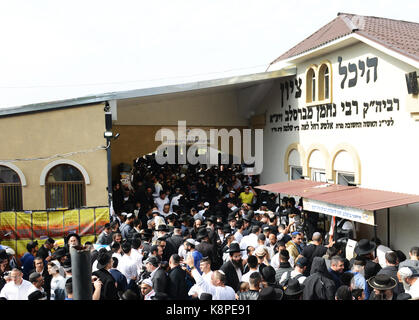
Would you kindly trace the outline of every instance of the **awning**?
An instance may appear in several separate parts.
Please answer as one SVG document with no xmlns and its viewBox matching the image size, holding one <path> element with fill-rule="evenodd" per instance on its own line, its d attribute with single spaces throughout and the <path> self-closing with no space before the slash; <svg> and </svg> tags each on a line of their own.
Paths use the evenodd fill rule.
<svg viewBox="0 0 419 320">
<path fill-rule="evenodd" d="M 345 186 L 301 179 L 278 183 L 259 186 L 255 188 L 276 193 L 283 193 L 296 196 L 303 197 L 303 203 L 304 209 L 347 219 L 372 225 L 375 225 L 374 212 L 377 210 L 390 208 L 419 202 L 419 195 L 376 190 L 352 186 Z"/>
</svg>

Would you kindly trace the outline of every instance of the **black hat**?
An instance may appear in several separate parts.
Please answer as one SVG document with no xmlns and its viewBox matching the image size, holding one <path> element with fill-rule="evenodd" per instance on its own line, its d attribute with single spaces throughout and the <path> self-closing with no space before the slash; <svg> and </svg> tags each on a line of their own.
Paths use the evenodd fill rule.
<svg viewBox="0 0 419 320">
<path fill-rule="evenodd" d="M 168 220 L 176 220 L 177 216 L 177 214 L 176 214 L 172 212 L 173 213 L 171 213 L 165 218 Z"/>
<path fill-rule="evenodd" d="M 158 258 L 155 256 L 149 256 L 144 262 L 144 264 L 150 263 L 151 264 L 155 267 L 157 267 L 158 266 L 160 262 Z"/>
<path fill-rule="evenodd" d="M 233 253 L 238 252 L 245 251 L 245 249 L 241 249 L 238 243 L 234 242 L 232 243 L 231 244 L 229 248 L 226 252 L 229 253 Z"/>
<path fill-rule="evenodd" d="M 367 254 L 371 252 L 376 248 L 376 244 L 373 242 L 366 239 L 363 239 L 359 240 L 354 250 L 354 252 L 358 255 L 363 255 Z"/>
<path fill-rule="evenodd" d="M 218 229 L 223 229 L 224 225 L 222 222 L 216 222 L 215 224 L 215 228 Z"/>
<path fill-rule="evenodd" d="M 139 300 L 139 298 L 137 294 L 132 290 L 131 289 L 127 289 L 125 292 L 119 291 L 118 290 L 118 295 L 120 300 Z"/>
<path fill-rule="evenodd" d="M 38 242 L 36 241 L 29 241 L 31 242 L 27 243 L 26 247 L 28 251 L 30 251 L 37 246 L 38 246 Z"/>
<path fill-rule="evenodd" d="M 212 300 L 213 297 L 212 294 L 207 293 L 203 292 L 199 297 L 199 300 Z"/>
<path fill-rule="evenodd" d="M 388 290 L 393 288 L 397 285 L 397 281 L 393 278 L 386 274 L 379 274 L 373 277 L 372 277 L 367 280 L 368 284 L 373 288 L 379 290 Z"/>
<path fill-rule="evenodd" d="M 61 247 L 56 250 L 55 251 L 53 255 L 53 259 L 58 259 L 64 257 L 66 254 L 66 252 L 64 248 Z"/>
<path fill-rule="evenodd" d="M 158 231 L 164 231 L 168 232 L 169 230 L 169 229 L 166 224 L 159 224 L 156 229 Z"/>
<path fill-rule="evenodd" d="M 55 240 L 53 238 L 49 237 L 45 242 L 45 243 L 50 244 L 54 244 L 55 242 Z"/>
<path fill-rule="evenodd" d="M 283 296 L 283 294 L 282 290 L 274 288 L 270 286 L 263 288 L 259 293 L 258 301 L 259 300 L 282 300 Z"/>
<path fill-rule="evenodd" d="M 243 218 L 243 220 L 250 222 L 252 221 L 252 215 L 246 214 Z"/>
<path fill-rule="evenodd" d="M 205 220 L 207 221 L 211 221 L 209 222 L 215 223 L 216 221 L 216 217 L 212 215 Z"/>
<path fill-rule="evenodd" d="M 228 214 L 227 222 L 228 221 L 235 220 L 236 218 L 235 213 L 232 212 Z"/>
<path fill-rule="evenodd" d="M 222 229 L 224 233 L 231 233 L 232 231 L 231 227 L 229 226 L 231 225 L 225 224 Z"/>
<path fill-rule="evenodd" d="M 112 252 L 102 252 L 104 253 L 100 253 L 97 258 L 97 269 L 100 269 L 98 270 L 105 268 L 109 262 L 110 261 L 112 260 L 111 253 Z"/>
<path fill-rule="evenodd" d="M 64 242 L 66 244 L 68 243 L 69 239 L 73 236 L 75 236 L 78 240 L 79 244 L 81 244 L 81 240 L 80 236 L 76 233 L 72 233 L 74 232 L 70 233 L 65 237 Z"/>
<path fill-rule="evenodd" d="M 397 300 L 408 300 L 412 298 L 413 297 L 409 294 L 405 292 L 401 293 L 400 292 L 397 296 Z"/>
<path fill-rule="evenodd" d="M 8 259 L 8 256 L 5 249 L 0 249 L 0 262 L 1 262 Z"/>
<path fill-rule="evenodd" d="M 153 236 L 153 231 L 150 229 L 144 229 L 143 233 L 142 231 L 141 234 L 141 239 L 151 237 Z"/>
<path fill-rule="evenodd" d="M 208 230 L 207 232 L 206 228 L 203 228 L 199 230 L 197 235 L 196 238 L 199 242 L 200 241 L 205 238 L 208 237 Z"/>
<path fill-rule="evenodd" d="M 304 284 L 300 284 L 300 283 L 298 280 L 294 279 L 289 279 L 286 287 L 285 288 L 285 295 L 289 296 L 293 296 L 302 293 L 304 288 Z"/>
</svg>

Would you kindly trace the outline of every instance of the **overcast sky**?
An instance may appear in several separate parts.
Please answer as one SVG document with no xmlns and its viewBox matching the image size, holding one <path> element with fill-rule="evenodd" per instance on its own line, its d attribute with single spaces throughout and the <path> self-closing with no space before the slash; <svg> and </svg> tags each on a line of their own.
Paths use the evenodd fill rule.
<svg viewBox="0 0 419 320">
<path fill-rule="evenodd" d="M 248 0 L 176 0 L 128 1 L 86 0 L 58 1 L 36 0 L 18 1 L 0 0 L 0 108 L 79 97 L 94 94 L 210 79 L 265 71 L 271 61 L 336 17 L 338 12 L 342 12 L 390 18 L 418 22 L 419 2 L 410 0 L 372 0 L 330 1 L 296 0 L 292 1 Z"/>
</svg>

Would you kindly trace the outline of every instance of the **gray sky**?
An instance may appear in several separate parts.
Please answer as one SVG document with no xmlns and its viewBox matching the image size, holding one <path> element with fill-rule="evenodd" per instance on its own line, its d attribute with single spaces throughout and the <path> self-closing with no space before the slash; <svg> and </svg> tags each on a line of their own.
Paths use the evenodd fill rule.
<svg viewBox="0 0 419 320">
<path fill-rule="evenodd" d="M 350 0 L 334 0 L 316 1 L 310 0 L 279 1 L 261 0 L 174 0 L 130 1 L 86 0 L 58 1 L 38 0 L 16 1 L 0 0 L 0 108 L 78 97 L 95 94 L 217 78 L 265 71 L 269 63 L 293 46 L 335 18 L 338 12 L 342 12 L 390 18 L 418 22 L 419 2 L 410 0 Z"/>
</svg>

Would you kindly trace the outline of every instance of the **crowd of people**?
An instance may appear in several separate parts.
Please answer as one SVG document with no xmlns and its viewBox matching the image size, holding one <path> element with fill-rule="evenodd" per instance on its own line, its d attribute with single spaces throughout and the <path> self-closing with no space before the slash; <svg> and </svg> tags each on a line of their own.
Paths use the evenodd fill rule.
<svg viewBox="0 0 419 320">
<path fill-rule="evenodd" d="M 15 300 L 27 299 L 73 300 L 71 246 L 82 246 L 90 250 L 92 300 L 406 300 L 419 298 L 419 247 L 413 245 L 408 258 L 399 250 L 392 250 L 380 244 L 378 240 L 359 239 L 354 250 L 354 257 L 348 260 L 345 251 L 345 241 L 328 238 L 328 231 L 321 227 L 318 214 L 304 211 L 301 200 L 297 203 L 293 197 L 281 197 L 255 188 L 259 183 L 259 177 L 244 175 L 241 165 L 202 166 L 198 165 L 158 165 L 152 155 L 135 160 L 130 180 L 114 184 L 110 222 L 98 236 L 96 243 L 81 243 L 79 235 L 70 233 L 65 239 L 63 247 L 58 247 L 52 238 L 39 246 L 35 240 L 27 245 L 27 252 L 19 260 L 13 252 L 0 248 L 0 299 Z"/>
</svg>

